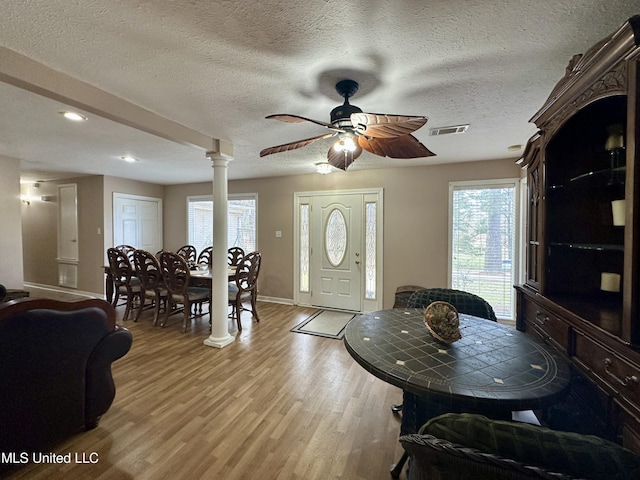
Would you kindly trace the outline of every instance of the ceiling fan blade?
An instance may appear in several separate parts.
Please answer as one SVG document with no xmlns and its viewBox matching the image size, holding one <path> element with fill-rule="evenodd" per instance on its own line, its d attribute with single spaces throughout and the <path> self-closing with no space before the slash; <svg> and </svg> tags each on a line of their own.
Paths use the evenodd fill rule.
<svg viewBox="0 0 640 480">
<path fill-rule="evenodd" d="M 350 118 L 353 126 L 357 133 L 368 137 L 381 138 L 390 138 L 397 137 L 409 134 L 420 128 L 427 123 L 428 118 L 423 116 L 389 115 L 385 114 L 363 113 L 353 113 Z"/>
<path fill-rule="evenodd" d="M 260 153 L 260 157 L 263 157 L 267 155 L 293 150 L 304 147 L 316 141 L 332 137 L 336 135 L 334 132 L 310 138 L 289 143 L 267 148 L 263 149 Z"/>
<path fill-rule="evenodd" d="M 358 144 L 365 150 L 378 156 L 394 158 L 419 158 L 432 156 L 436 155 L 429 150 L 416 138 L 412 135 L 405 135 L 400 137 L 388 138 L 374 138 L 358 137 Z"/>
<path fill-rule="evenodd" d="M 342 170 L 346 170 L 361 154 L 363 150 L 359 145 L 356 145 L 356 149 L 352 152 L 347 151 L 347 150 L 339 152 L 334 149 L 332 145 L 328 152 L 327 157 L 329 163 L 333 166 Z"/>
<path fill-rule="evenodd" d="M 298 123 L 309 122 L 339 132 L 344 132 L 344 130 L 342 129 L 335 128 L 332 124 L 303 117 L 302 116 L 287 114 L 275 114 L 264 117 L 267 119 L 273 119 L 288 123 Z"/>
</svg>

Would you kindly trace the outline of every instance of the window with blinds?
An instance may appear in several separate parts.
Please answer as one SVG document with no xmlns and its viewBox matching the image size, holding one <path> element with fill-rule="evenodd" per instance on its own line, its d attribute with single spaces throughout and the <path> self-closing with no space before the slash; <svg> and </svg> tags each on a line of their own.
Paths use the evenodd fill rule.
<svg viewBox="0 0 640 480">
<path fill-rule="evenodd" d="M 450 251 L 449 258 L 450 284 L 451 288 L 471 292 L 490 302 L 498 318 L 515 319 L 515 292 L 513 286 L 516 282 L 519 264 L 517 252 L 517 240 L 516 236 L 518 220 L 517 197 L 517 181 L 481 182 L 480 183 L 456 182 L 450 184 Z"/>
<path fill-rule="evenodd" d="M 246 252 L 256 251 L 257 247 L 257 195 L 230 196 L 228 200 L 228 247 L 239 246 Z M 188 243 L 196 247 L 198 252 L 213 244 L 213 200 L 211 196 L 187 197 L 188 222 Z"/>
</svg>

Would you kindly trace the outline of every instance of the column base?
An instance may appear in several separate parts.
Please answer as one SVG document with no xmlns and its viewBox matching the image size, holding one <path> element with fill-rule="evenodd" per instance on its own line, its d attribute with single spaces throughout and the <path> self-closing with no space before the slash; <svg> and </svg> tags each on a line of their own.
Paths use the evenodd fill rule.
<svg viewBox="0 0 640 480">
<path fill-rule="evenodd" d="M 205 345 L 217 348 L 222 348 L 234 342 L 235 341 L 235 337 L 228 334 L 224 337 L 218 338 L 211 336 L 204 340 L 204 345 Z"/>
</svg>

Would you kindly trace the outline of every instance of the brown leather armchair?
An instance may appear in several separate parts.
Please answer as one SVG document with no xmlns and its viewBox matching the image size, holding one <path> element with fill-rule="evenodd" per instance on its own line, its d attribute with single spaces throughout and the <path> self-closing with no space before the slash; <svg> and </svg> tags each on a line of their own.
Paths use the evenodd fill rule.
<svg viewBox="0 0 640 480">
<path fill-rule="evenodd" d="M 65 302 L 36 298 L 13 301 L 0 305 L 0 452 L 25 452 L 40 451 L 67 436 L 83 429 L 95 429 L 101 417 L 110 407 L 115 396 L 115 387 L 111 372 L 111 363 L 126 354 L 132 345 L 132 335 L 128 330 L 115 324 L 115 311 L 108 302 L 95 299 L 76 302 Z"/>
</svg>

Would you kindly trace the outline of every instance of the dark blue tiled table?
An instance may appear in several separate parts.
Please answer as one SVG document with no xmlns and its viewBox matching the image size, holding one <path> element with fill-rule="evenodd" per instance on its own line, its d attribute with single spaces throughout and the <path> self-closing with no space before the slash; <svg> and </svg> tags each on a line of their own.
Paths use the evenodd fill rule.
<svg viewBox="0 0 640 480">
<path fill-rule="evenodd" d="M 370 373 L 387 382 L 424 399 L 455 407 L 454 410 L 468 410 L 488 413 L 538 409 L 556 402 L 567 390 L 570 380 L 570 370 L 568 362 L 547 345 L 537 342 L 519 331 L 499 323 L 463 314 L 460 315 L 461 339 L 454 343 L 447 344 L 434 339 L 423 323 L 422 309 L 393 309 L 361 314 L 348 323 L 344 337 L 344 343 L 351 356 Z"/>
</svg>

